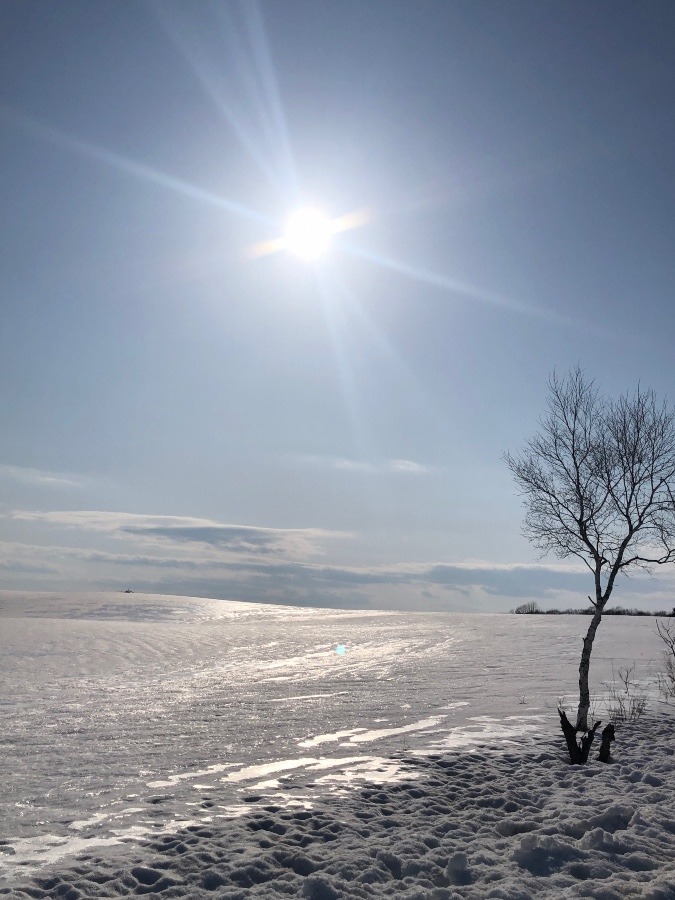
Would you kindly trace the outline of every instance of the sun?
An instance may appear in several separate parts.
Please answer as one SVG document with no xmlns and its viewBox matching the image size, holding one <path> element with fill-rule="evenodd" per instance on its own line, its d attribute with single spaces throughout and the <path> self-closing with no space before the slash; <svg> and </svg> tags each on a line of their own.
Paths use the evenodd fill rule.
<svg viewBox="0 0 675 900">
<path fill-rule="evenodd" d="M 318 260 L 327 252 L 330 247 L 333 235 L 336 229 L 333 220 L 319 208 L 312 206 L 303 206 L 294 210 L 287 219 L 282 239 L 285 249 L 292 254 L 306 261 Z"/>
<path fill-rule="evenodd" d="M 310 205 L 297 206 L 288 216 L 281 235 L 250 246 L 247 250 L 247 258 L 254 259 L 285 251 L 306 262 L 316 262 L 330 250 L 335 235 L 363 226 L 372 218 L 370 211 L 366 208 L 332 218 L 318 206 Z"/>
</svg>

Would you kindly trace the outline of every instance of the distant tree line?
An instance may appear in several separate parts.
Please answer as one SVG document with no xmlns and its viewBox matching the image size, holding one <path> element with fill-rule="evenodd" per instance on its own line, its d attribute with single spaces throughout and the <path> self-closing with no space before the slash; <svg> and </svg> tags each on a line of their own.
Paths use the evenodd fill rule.
<svg viewBox="0 0 675 900">
<path fill-rule="evenodd" d="M 540 614 L 563 615 L 593 615 L 594 611 L 593 607 L 570 609 L 551 609 L 545 610 L 541 609 L 536 601 L 528 601 L 509 611 L 513 614 Z M 619 606 L 604 610 L 604 615 L 611 616 L 643 616 L 666 617 L 675 617 L 675 607 L 669 612 L 662 610 L 652 613 L 641 609 L 633 608 L 629 609 Z"/>
</svg>

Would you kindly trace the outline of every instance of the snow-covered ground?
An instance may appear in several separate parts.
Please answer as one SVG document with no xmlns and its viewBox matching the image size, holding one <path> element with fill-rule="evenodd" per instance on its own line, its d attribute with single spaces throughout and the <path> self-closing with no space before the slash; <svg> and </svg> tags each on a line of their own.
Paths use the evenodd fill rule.
<svg viewBox="0 0 675 900">
<path fill-rule="evenodd" d="M 74 899 L 155 894 L 162 897 L 449 898 L 675 898 L 675 716 L 668 705 L 656 702 L 637 726 L 619 725 L 613 765 L 568 766 L 555 710 L 561 696 L 573 695 L 585 617 L 429 614 L 321 610 L 136 594 L 43 595 L 0 592 L 0 895 Z M 662 651 L 651 619 L 608 617 L 596 637 L 591 674 L 600 707 L 613 669 L 635 662 L 635 679 L 651 694 Z"/>
</svg>

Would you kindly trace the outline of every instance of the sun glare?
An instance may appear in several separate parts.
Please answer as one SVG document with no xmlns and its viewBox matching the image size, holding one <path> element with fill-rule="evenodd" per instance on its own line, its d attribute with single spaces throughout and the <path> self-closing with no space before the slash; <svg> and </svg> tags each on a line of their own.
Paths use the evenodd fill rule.
<svg viewBox="0 0 675 900">
<path fill-rule="evenodd" d="M 367 208 L 332 218 L 316 206 L 305 205 L 296 208 L 288 217 L 281 236 L 265 240 L 248 248 L 247 256 L 253 259 L 285 251 L 307 262 L 316 261 L 330 250 L 335 235 L 361 227 L 373 218 Z"/>
<path fill-rule="evenodd" d="M 304 206 L 297 209 L 290 215 L 286 223 L 283 239 L 284 246 L 290 253 L 304 260 L 317 260 L 326 253 L 330 246 L 335 227 L 331 219 L 317 207 Z"/>
</svg>

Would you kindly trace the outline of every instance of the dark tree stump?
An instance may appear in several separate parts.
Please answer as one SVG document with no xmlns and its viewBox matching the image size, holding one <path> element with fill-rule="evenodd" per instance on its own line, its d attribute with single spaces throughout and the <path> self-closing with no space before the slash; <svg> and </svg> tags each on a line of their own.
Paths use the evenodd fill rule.
<svg viewBox="0 0 675 900">
<path fill-rule="evenodd" d="M 594 725 L 592 729 L 588 731 L 582 739 L 580 750 L 580 763 L 582 764 L 587 762 L 591 746 L 595 736 L 596 731 L 601 724 L 601 721 L 597 721 Z"/>
<path fill-rule="evenodd" d="M 610 723 L 603 729 L 601 745 L 599 750 L 598 759 L 603 762 L 608 763 L 610 758 L 611 744 L 615 739 L 615 730 L 614 725 Z"/>
<path fill-rule="evenodd" d="M 583 764 L 587 762 L 591 746 L 595 736 L 596 731 L 602 722 L 596 722 L 593 727 L 582 738 L 579 744 L 577 740 L 577 729 L 572 726 L 563 710 L 558 710 L 561 722 L 561 726 L 566 741 L 572 764 Z"/>
<path fill-rule="evenodd" d="M 576 738 L 576 730 L 569 721 L 565 713 L 562 709 L 558 709 L 561 722 L 561 727 L 566 741 L 572 764 L 576 764 L 579 760 L 579 747 Z"/>
</svg>

